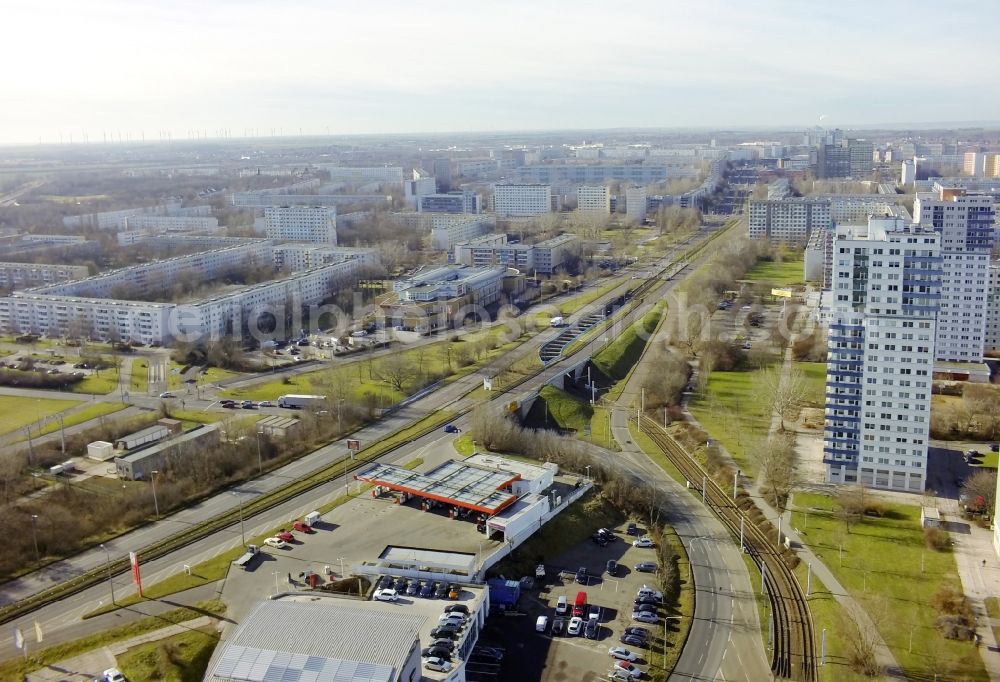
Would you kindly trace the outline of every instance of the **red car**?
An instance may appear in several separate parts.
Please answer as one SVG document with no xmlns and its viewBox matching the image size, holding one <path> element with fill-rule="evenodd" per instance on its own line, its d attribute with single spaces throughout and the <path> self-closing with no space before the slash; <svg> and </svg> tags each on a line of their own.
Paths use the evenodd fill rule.
<svg viewBox="0 0 1000 682">
<path fill-rule="evenodd" d="M 315 533 L 315 530 L 301 521 L 296 521 L 293 525 L 293 530 L 309 534 Z"/>
<path fill-rule="evenodd" d="M 274 537 L 276 537 L 286 542 L 292 542 L 294 539 L 294 535 L 290 532 L 283 529 L 276 533 Z"/>
</svg>

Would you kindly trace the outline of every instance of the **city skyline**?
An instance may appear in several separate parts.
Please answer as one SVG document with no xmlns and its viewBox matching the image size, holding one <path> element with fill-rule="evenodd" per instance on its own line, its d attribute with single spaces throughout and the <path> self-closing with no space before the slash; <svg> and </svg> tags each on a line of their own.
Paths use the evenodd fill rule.
<svg viewBox="0 0 1000 682">
<path fill-rule="evenodd" d="M 831 9 L 778 1 L 749 9 L 732 2 L 639 3 L 617 13 L 596 5 L 511 3 L 501 12 L 443 2 L 414 6 L 394 2 L 364 9 L 340 3 L 305 3 L 278 11 L 263 3 L 132 3 L 104 0 L 82 6 L 60 0 L 35 3 L 17 1 L 6 9 L 8 25 L 18 27 L 0 50 L 8 63 L 28 65 L 9 74 L 6 95 L 16 105 L 0 111 L 0 143 L 102 141 L 106 136 L 139 139 L 295 134 L 329 135 L 566 129 L 567 120 L 579 129 L 708 127 L 857 126 L 982 120 L 1000 109 L 1000 93 L 981 87 L 981 68 L 997 55 L 990 34 L 998 8 L 961 2 L 944 11 L 929 3 L 843 3 Z M 906 90 L 928 82 L 947 83 L 948 90 L 976 89 L 975 105 L 963 110 L 953 97 L 905 97 Z"/>
</svg>

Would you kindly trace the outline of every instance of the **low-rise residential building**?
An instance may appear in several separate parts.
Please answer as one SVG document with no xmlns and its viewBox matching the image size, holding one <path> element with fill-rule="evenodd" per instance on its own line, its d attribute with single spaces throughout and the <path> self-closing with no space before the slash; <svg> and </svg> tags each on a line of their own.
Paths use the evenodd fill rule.
<svg viewBox="0 0 1000 682">
<path fill-rule="evenodd" d="M 496 227 L 496 216 L 481 214 L 443 214 L 434 216 L 431 220 L 431 243 L 433 248 L 448 251 L 457 243 L 473 239 L 493 231 Z"/>
<path fill-rule="evenodd" d="M 442 193 L 429 193 L 416 197 L 417 212 L 426 213 L 477 214 L 482 212 L 481 198 L 474 192 L 465 190 Z"/>
<path fill-rule="evenodd" d="M 18 289 L 51 284 L 58 282 L 86 278 L 89 273 L 87 266 L 75 266 L 58 264 L 12 263 L 0 263 L 0 288 L 11 289 Z"/>
<path fill-rule="evenodd" d="M 535 272 L 542 274 L 551 274 L 564 264 L 571 245 L 578 241 L 577 235 L 564 235 L 535 244 L 509 243 L 505 234 L 486 236 L 456 244 L 453 253 L 453 258 L 456 263 L 478 267 L 510 267 L 526 273 Z"/>
</svg>

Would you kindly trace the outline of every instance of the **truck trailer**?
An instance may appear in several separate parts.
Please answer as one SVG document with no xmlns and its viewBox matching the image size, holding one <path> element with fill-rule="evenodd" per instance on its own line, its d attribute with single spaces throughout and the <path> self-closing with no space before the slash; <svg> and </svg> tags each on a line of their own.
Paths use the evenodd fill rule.
<svg viewBox="0 0 1000 682">
<path fill-rule="evenodd" d="M 300 409 L 305 408 L 319 408 L 326 404 L 326 396 L 318 395 L 296 394 L 281 395 L 276 402 L 278 406 L 284 408 Z"/>
</svg>

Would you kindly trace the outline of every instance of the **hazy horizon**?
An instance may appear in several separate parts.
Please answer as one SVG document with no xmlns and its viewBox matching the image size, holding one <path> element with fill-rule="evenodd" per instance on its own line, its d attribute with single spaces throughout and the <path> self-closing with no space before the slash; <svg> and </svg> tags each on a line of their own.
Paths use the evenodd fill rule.
<svg viewBox="0 0 1000 682">
<path fill-rule="evenodd" d="M 377 7 L 305 1 L 289 7 L 260 2 L 162 2 L 13 0 L 5 10 L 9 35 L 0 52 L 11 68 L 4 88 L 10 105 L 0 111 L 0 143 L 102 142 L 106 136 L 147 140 L 285 135 L 360 135 L 630 129 L 792 129 L 820 124 L 828 127 L 867 128 L 944 124 L 989 125 L 1000 118 L 1000 89 L 991 88 L 988 69 L 999 54 L 993 34 L 1000 6 L 956 1 L 944 11 L 939 3 L 890 1 L 869 5 L 853 0 L 832 7 L 778 0 L 748 6 L 730 1 L 637 2 L 618 12 L 597 4 L 559 2 L 472 6 L 452 2 L 382 3 Z"/>
</svg>

